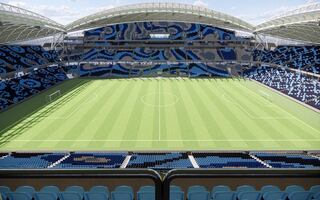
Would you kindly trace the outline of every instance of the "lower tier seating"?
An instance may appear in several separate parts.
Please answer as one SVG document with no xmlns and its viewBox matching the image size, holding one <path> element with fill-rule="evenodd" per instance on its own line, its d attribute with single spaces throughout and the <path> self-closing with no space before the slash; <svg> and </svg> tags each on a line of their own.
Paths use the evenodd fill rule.
<svg viewBox="0 0 320 200">
<path fill-rule="evenodd" d="M 121 165 L 126 157 L 127 153 L 79 153 L 75 152 L 77 153 L 73 153 L 68 157 L 57 165 L 56 164 L 55 168 L 120 168 Z"/>
<path fill-rule="evenodd" d="M 266 166 L 265 166 L 253 158 L 248 154 L 244 153 L 193 153 L 193 155 L 200 168 L 266 168 Z"/>
<path fill-rule="evenodd" d="M 26 75 L 8 80 L 0 81 L 0 111 L 5 109 L 12 105 L 17 103 L 40 92 L 68 79 L 66 73 L 60 67 L 54 66 L 56 67 L 49 67 L 41 69 L 36 70 Z"/>
<path fill-rule="evenodd" d="M 185 153 L 136 153 L 132 155 L 132 156 L 127 167 L 128 168 L 145 168 L 160 169 L 158 170 L 164 169 L 185 168 L 193 168 L 193 166 L 189 159 L 187 154 Z"/>
<path fill-rule="evenodd" d="M 251 70 L 246 73 L 245 77 L 255 80 L 262 83 L 287 95 L 307 104 L 320 110 L 320 83 L 319 79 L 296 72 L 289 70 L 278 68 L 266 67 L 262 67 L 256 69 L 252 71 Z"/>
<path fill-rule="evenodd" d="M 0 153 L 0 169 L 37 168 L 72 169 L 86 169 L 109 168 L 139 168 L 161 170 L 181 169 L 198 167 L 201 168 L 300 168 L 311 169 L 320 168 L 320 152 L 303 152 L 299 153 L 295 152 L 234 152 L 188 152 L 158 152 L 147 152 L 143 153 L 139 152 L 76 152 L 30 153 L 25 152 L 21 153 L 14 152 L 12 153 Z"/>
</svg>

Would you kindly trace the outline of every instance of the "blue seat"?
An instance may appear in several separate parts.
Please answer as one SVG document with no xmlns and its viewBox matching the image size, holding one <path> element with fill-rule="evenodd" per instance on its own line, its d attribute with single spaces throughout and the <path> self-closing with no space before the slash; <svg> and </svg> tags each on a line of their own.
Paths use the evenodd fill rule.
<svg viewBox="0 0 320 200">
<path fill-rule="evenodd" d="M 25 193 L 32 197 L 33 197 L 34 193 L 36 192 L 34 188 L 30 186 L 21 186 L 19 187 L 14 191 L 20 193 Z"/>
<path fill-rule="evenodd" d="M 209 200 L 210 198 L 210 193 L 207 191 L 195 191 L 193 192 L 188 192 L 188 200 Z"/>
<path fill-rule="evenodd" d="M 267 186 L 263 186 L 260 191 L 262 194 L 263 195 L 268 192 L 280 192 L 281 191 L 279 187 L 278 186 L 270 185 L 265 185 Z"/>
<path fill-rule="evenodd" d="M 288 196 L 289 198 L 289 200 L 311 200 L 313 195 L 311 192 L 301 191 L 299 192 L 293 192 Z"/>
<path fill-rule="evenodd" d="M 314 193 L 313 196 L 314 199 L 320 199 L 320 192 L 316 193 Z"/>
<path fill-rule="evenodd" d="M 138 192 L 137 195 L 137 199 L 140 200 L 155 200 L 155 193 L 153 192 Z"/>
<path fill-rule="evenodd" d="M 314 185 L 316 186 L 312 186 L 309 190 L 310 192 L 316 194 L 316 193 L 320 193 L 320 185 Z"/>
<path fill-rule="evenodd" d="M 37 200 L 56 200 L 58 199 L 58 195 L 56 193 L 50 192 L 37 192 L 35 193 L 34 194 L 34 199 Z"/>
<path fill-rule="evenodd" d="M 33 198 L 33 197 L 26 193 L 22 192 L 11 192 L 7 194 L 8 199 L 11 200 L 32 200 Z"/>
<path fill-rule="evenodd" d="M 214 200 L 236 200 L 237 198 L 237 196 L 235 192 L 227 191 L 222 191 L 220 192 L 216 192 L 215 195 Z"/>
<path fill-rule="evenodd" d="M 79 186 L 70 186 L 66 188 L 65 191 L 66 192 L 71 192 L 78 193 L 80 196 L 82 200 L 84 195 L 85 189 L 84 191 L 83 187 Z"/>
<path fill-rule="evenodd" d="M 111 194 L 111 199 L 114 200 L 133 200 L 133 195 L 127 192 L 115 191 L 114 190 Z"/>
<path fill-rule="evenodd" d="M 242 192 L 238 194 L 238 199 L 241 200 L 261 200 L 262 198 L 262 196 L 260 192 L 255 192 L 257 191 L 253 192 L 252 191 L 250 192 Z"/>
<path fill-rule="evenodd" d="M 256 190 L 253 186 L 247 185 L 241 185 L 243 186 L 238 186 L 236 190 L 237 194 L 237 195 L 241 193 L 242 192 L 255 192 Z"/>
<path fill-rule="evenodd" d="M 88 192 L 84 193 L 84 199 L 87 200 L 107 200 L 109 199 L 109 195 L 108 197 L 107 193 L 93 192 Z"/>
<path fill-rule="evenodd" d="M 170 200 L 184 200 L 184 192 L 180 191 L 170 191 Z"/>
<path fill-rule="evenodd" d="M 306 190 L 302 187 L 297 185 L 289 185 L 291 186 L 287 186 L 285 190 L 286 193 L 287 191 L 288 195 L 289 195 L 294 192 L 302 192 Z"/>
<path fill-rule="evenodd" d="M 53 193 L 57 195 L 59 195 L 60 191 L 60 189 L 56 186 L 43 186 L 45 187 L 41 188 L 40 192 L 48 192 Z"/>
<path fill-rule="evenodd" d="M 212 188 L 211 193 L 211 198 L 214 199 L 215 199 L 215 193 L 220 192 L 227 192 L 231 191 L 229 187 L 228 186 L 220 185 L 218 186 L 216 186 Z"/>
<path fill-rule="evenodd" d="M 10 188 L 5 186 L 0 186 L 0 194 L 3 200 L 6 200 L 7 198 L 7 194 L 11 192 Z"/>
<path fill-rule="evenodd" d="M 59 200 L 83 200 L 83 196 L 81 196 L 78 192 L 74 192 L 70 191 L 71 192 L 60 192 L 59 195 Z"/>
<path fill-rule="evenodd" d="M 204 192 L 208 190 L 203 186 L 199 185 L 194 185 L 196 186 L 192 186 L 188 188 L 188 193 L 195 192 Z"/>
<path fill-rule="evenodd" d="M 137 194 L 137 196 L 138 200 L 154 200 L 155 198 L 155 187 L 153 186 L 144 186 L 140 188 Z"/>
<path fill-rule="evenodd" d="M 278 192 L 267 192 L 263 194 L 263 199 L 266 200 L 286 200 L 288 196 L 289 195 L 285 192 L 281 192 L 282 191 Z"/>
<path fill-rule="evenodd" d="M 170 188 L 170 192 L 173 191 L 182 191 L 182 190 L 179 186 L 171 185 Z"/>
<path fill-rule="evenodd" d="M 90 193 L 102 193 L 106 194 L 106 195 L 109 199 L 110 195 L 110 193 L 108 188 L 104 186 L 94 186 L 90 189 Z"/>
<path fill-rule="evenodd" d="M 127 186 L 119 186 L 115 188 L 115 191 L 120 192 L 124 192 L 131 193 L 133 197 L 133 189 L 131 187 Z"/>
</svg>

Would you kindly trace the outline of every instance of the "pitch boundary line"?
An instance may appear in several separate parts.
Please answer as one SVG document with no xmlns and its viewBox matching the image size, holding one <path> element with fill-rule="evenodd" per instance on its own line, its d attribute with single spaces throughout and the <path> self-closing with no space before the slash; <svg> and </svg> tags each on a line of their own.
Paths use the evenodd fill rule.
<svg viewBox="0 0 320 200">
<path fill-rule="evenodd" d="M 175 139 L 169 140 L 123 140 L 119 139 L 115 140 L 109 139 L 111 140 L 73 140 L 70 139 L 66 140 L 53 139 L 45 140 L 20 139 L 18 140 L 10 140 L 8 141 L 17 142 L 157 142 L 155 141 L 164 142 L 212 142 L 311 142 L 320 142 L 320 139 L 293 139 L 273 140 L 252 140 L 250 139 L 246 140 L 240 139 L 234 140 L 236 139 L 230 140 L 197 140 L 193 139 L 187 140 L 173 140 Z"/>
</svg>

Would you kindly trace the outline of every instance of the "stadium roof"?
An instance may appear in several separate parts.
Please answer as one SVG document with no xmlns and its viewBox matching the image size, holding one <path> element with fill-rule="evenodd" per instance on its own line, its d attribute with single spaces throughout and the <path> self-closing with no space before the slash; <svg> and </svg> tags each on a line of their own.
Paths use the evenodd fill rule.
<svg viewBox="0 0 320 200">
<path fill-rule="evenodd" d="M 141 21 L 174 21 L 203 23 L 212 25 L 217 27 L 235 30 L 250 32 L 288 39 L 320 44 L 320 3 L 310 5 L 288 12 L 283 15 L 261 24 L 256 27 L 238 18 L 206 8 L 187 4 L 169 3 L 151 3 L 128 5 L 105 10 L 85 17 L 77 20 L 65 26 L 58 23 L 50 19 L 27 10 L 6 4 L 0 2 L 0 43 L 5 43 L 30 40 L 48 36 L 64 32 L 72 32 L 104 26 L 111 24 Z"/>
<path fill-rule="evenodd" d="M 315 3 L 317 4 L 312 4 L 286 13 L 271 20 L 256 26 L 255 31 L 256 33 L 267 34 L 265 35 L 275 36 L 287 39 L 291 39 L 320 44 L 320 3 Z"/>
<path fill-rule="evenodd" d="M 209 24 L 214 25 L 218 27 L 232 29 L 248 31 L 252 31 L 254 27 L 250 24 L 238 18 L 219 12 L 206 8 L 187 4 L 169 3 L 146 3 L 142 4 L 137 4 L 126 6 L 118 7 L 99 12 L 80 19 L 70 24 L 66 27 L 68 31 L 74 31 L 96 27 L 122 22 L 130 22 L 150 20 L 153 21 L 158 21 L 162 20 L 171 21 L 196 22 Z"/>
<path fill-rule="evenodd" d="M 22 41 L 44 37 L 48 36 L 53 35 L 60 32 L 64 32 L 65 30 L 64 26 L 50 19 L 40 15 L 24 9 L 14 6 L 2 3 L 0 3 L 0 43 L 4 43 Z"/>
</svg>

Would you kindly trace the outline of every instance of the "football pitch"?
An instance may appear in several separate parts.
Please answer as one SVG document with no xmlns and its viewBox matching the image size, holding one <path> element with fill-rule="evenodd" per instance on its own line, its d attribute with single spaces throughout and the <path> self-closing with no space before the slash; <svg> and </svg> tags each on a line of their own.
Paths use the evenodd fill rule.
<svg viewBox="0 0 320 200">
<path fill-rule="evenodd" d="M 233 150 L 318 150 L 320 146 L 320 114 L 299 104 L 294 101 L 271 90 L 255 82 L 242 79 L 204 79 L 170 78 L 138 78 L 134 79 L 81 79 L 82 84 L 68 92 L 62 94 L 60 98 L 41 107 L 9 127 L 0 131 L 0 151 L 52 151 L 75 150 L 105 151 L 116 150 Z M 59 86 L 48 91 L 40 98 L 47 98 L 49 94 L 59 90 Z M 5 116 L 6 112 L 0 114 L 0 118 Z M 35 101 L 32 97 L 28 103 Z M 19 113 L 18 107 L 14 112 Z M 25 102 L 18 106 L 24 106 Z"/>
</svg>

